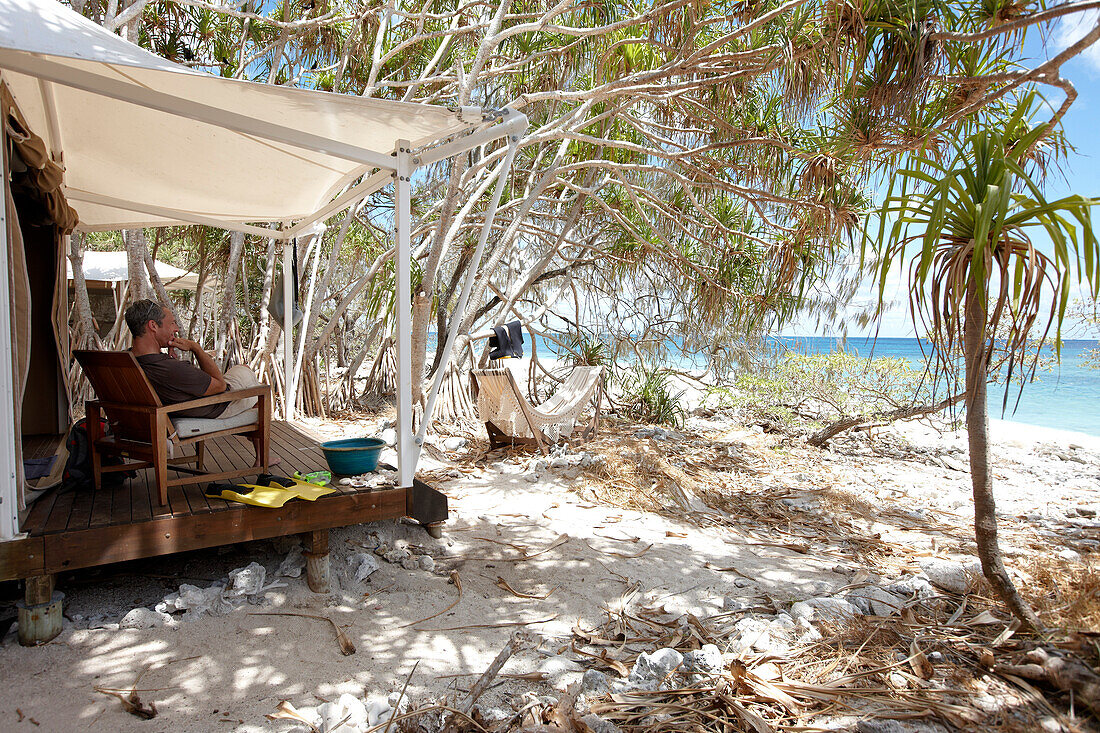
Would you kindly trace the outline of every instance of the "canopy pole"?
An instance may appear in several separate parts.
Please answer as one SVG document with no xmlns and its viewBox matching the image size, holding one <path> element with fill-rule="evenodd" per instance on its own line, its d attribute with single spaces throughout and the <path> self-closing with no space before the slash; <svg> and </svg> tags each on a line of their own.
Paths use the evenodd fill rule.
<svg viewBox="0 0 1100 733">
<path fill-rule="evenodd" d="M 62 156 L 64 148 L 57 111 L 53 83 L 40 79 L 39 83 L 43 106 L 47 119 L 47 129 L 49 136 L 51 158 L 58 164 L 63 164 Z"/>
<path fill-rule="evenodd" d="M 17 472 L 15 462 L 15 441 L 22 439 L 15 432 L 15 406 L 13 380 L 14 359 L 11 336 L 12 326 L 10 304 L 9 250 L 7 213 L 8 181 L 7 135 L 5 130 L 0 127 L 0 140 L 3 144 L 2 162 L 3 172 L 0 193 L 4 197 L 0 207 L 0 436 L 6 436 L 0 442 L 0 540 L 10 540 L 19 533 Z"/>
<path fill-rule="evenodd" d="M 394 217 L 396 256 L 396 299 L 395 308 L 397 316 L 397 416 L 396 447 L 398 456 L 399 488 L 412 488 L 417 455 L 412 426 L 411 318 L 411 175 L 413 165 L 410 150 L 410 141 L 398 140 L 396 144 L 396 165 L 394 195 Z"/>
<path fill-rule="evenodd" d="M 480 232 L 479 240 L 471 259 L 469 269 L 452 318 L 452 327 L 449 331 L 438 370 L 434 378 L 426 405 L 424 415 L 416 437 L 415 444 L 418 456 L 423 443 L 438 394 L 449 363 L 457 333 L 458 322 L 462 319 L 488 238 L 493 225 L 499 204 L 518 146 L 518 133 L 509 137 L 507 143 L 508 147 L 506 155 L 498 172 L 498 180 Z"/>
<path fill-rule="evenodd" d="M 293 269 L 292 256 L 292 244 L 290 240 L 284 240 L 282 256 L 283 282 L 283 355 L 284 419 L 292 422 L 294 415 L 295 396 L 292 389 L 293 369 L 293 295 L 291 278 Z"/>
</svg>

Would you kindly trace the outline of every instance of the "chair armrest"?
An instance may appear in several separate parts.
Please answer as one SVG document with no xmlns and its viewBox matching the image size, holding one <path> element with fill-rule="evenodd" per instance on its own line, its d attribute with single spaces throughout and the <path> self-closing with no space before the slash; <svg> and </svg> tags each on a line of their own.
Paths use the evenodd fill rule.
<svg viewBox="0 0 1100 733">
<path fill-rule="evenodd" d="M 230 402 L 240 399 L 255 396 L 271 396 L 271 385 L 260 385 L 260 386 L 237 390 L 228 391 L 166 406 L 156 408 L 158 413 L 169 415 L 175 412 L 210 405 Z"/>
<path fill-rule="evenodd" d="M 153 414 L 158 408 L 154 406 L 144 405 L 135 405 L 122 403 L 106 402 L 98 400 L 88 400 L 86 403 L 86 411 L 91 407 L 99 408 L 105 411 L 120 411 L 144 414 Z"/>
</svg>

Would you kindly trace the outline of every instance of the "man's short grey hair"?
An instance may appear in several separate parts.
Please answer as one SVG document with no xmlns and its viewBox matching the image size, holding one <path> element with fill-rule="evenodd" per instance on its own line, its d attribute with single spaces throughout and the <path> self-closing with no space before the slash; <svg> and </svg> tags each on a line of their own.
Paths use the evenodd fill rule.
<svg viewBox="0 0 1100 733">
<path fill-rule="evenodd" d="M 146 324 L 150 321 L 156 322 L 160 326 L 166 313 L 165 308 L 157 302 L 147 299 L 142 299 L 134 303 L 125 310 L 125 320 L 134 339 L 140 337 L 144 332 Z"/>
</svg>

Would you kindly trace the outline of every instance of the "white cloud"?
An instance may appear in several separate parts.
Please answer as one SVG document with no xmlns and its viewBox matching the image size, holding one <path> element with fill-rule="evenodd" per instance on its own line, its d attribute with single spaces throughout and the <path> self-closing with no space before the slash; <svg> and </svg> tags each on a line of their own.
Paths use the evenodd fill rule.
<svg viewBox="0 0 1100 733">
<path fill-rule="evenodd" d="M 1093 9 L 1080 13 L 1074 13 L 1059 20 L 1053 30 L 1047 51 L 1050 56 L 1055 55 L 1079 40 L 1094 28 L 1100 18 L 1100 10 Z M 1100 43 L 1094 43 L 1079 56 L 1090 64 L 1094 71 L 1100 71 Z"/>
</svg>

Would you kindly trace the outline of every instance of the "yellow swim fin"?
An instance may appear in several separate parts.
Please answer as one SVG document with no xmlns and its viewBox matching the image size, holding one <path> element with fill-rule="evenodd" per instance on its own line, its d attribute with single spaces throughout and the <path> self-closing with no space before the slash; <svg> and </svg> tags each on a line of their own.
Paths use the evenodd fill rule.
<svg viewBox="0 0 1100 733">
<path fill-rule="evenodd" d="M 213 483 L 208 485 L 204 493 L 208 496 L 251 505 L 269 508 L 279 508 L 299 494 L 295 492 L 284 488 L 275 488 L 267 486 L 220 484 Z"/>
<path fill-rule="evenodd" d="M 309 501 L 313 501 L 322 496 L 335 492 L 336 490 L 293 478 L 267 474 L 261 474 L 257 480 L 257 484 L 266 485 L 274 489 L 280 489 L 290 492 L 295 496 Z"/>
</svg>

